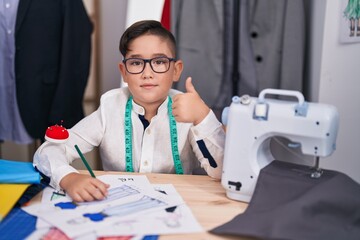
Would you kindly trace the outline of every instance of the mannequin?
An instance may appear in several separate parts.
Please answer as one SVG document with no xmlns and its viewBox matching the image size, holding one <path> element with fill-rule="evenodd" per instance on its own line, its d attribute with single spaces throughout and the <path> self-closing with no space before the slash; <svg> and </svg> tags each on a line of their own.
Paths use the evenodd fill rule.
<svg viewBox="0 0 360 240">
<path fill-rule="evenodd" d="M 63 125 L 68 128 L 72 126 L 83 117 L 82 101 L 89 73 L 90 61 L 92 24 L 88 16 L 82 0 L 65 0 L 51 1 L 29 0 L 0 0 L 1 8 L 1 19 L 6 19 L 5 23 L 12 22 L 5 27 L 2 25 L 1 33 L 13 33 L 7 38 L 13 41 L 8 43 L 7 48 L 13 48 L 12 52 L 5 52 L 7 56 L 12 57 L 12 66 L 5 69 L 7 73 L 1 76 L 0 83 L 7 83 L 7 91 L 1 88 L 5 85 L 0 85 L 0 102 L 6 102 L 8 107 L 0 106 L 1 117 L 0 140 L 11 141 L 18 143 L 26 144 L 35 139 L 43 140 L 47 127 L 63 120 Z M 6 51 L 6 47 L 1 49 L 1 55 Z M 10 114 L 8 109 L 15 109 Z M 10 16 L 8 9 L 12 9 Z"/>
<path fill-rule="evenodd" d="M 31 137 L 43 139 L 47 127 L 63 120 L 63 125 L 67 128 L 71 127 L 83 117 L 82 101 L 89 74 L 92 25 L 81 0 L 38 1 L 32 0 L 20 0 L 17 15 L 15 38 L 16 46 L 15 67 L 17 100 L 21 117 L 27 131 Z"/>
<path fill-rule="evenodd" d="M 219 118 L 224 107 L 228 106 L 234 93 L 239 96 L 246 94 L 257 96 L 260 91 L 266 88 L 277 88 L 302 91 L 304 82 L 305 36 L 305 12 L 303 0 L 288 1 L 284 0 L 258 0 L 254 1 L 246 0 L 236 1 L 238 0 L 200 0 L 196 1 L 186 0 L 173 1 L 171 8 L 171 26 L 178 43 L 178 57 L 188 64 L 184 65 L 183 77 L 192 76 L 194 85 L 206 103 L 218 114 Z M 238 18 L 238 43 L 234 42 L 234 17 Z M 237 69 L 238 81 L 235 85 L 233 69 Z M 183 84 L 176 84 L 175 89 L 184 90 Z M 237 12 L 241 15 L 234 16 L 234 10 L 235 6 L 240 8 Z M 234 61 L 236 53 L 238 61 Z"/>
</svg>

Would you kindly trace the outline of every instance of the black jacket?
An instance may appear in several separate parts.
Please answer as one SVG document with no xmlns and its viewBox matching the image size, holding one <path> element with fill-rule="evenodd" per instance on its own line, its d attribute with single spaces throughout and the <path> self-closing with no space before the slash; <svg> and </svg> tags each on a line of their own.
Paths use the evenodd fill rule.
<svg viewBox="0 0 360 240">
<path fill-rule="evenodd" d="M 20 0 L 18 8 L 15 33 L 15 43 L 16 47 L 15 64 L 17 99 L 21 117 L 27 131 L 35 139 L 43 139 L 46 128 L 50 125 L 58 123 L 62 120 L 65 127 L 71 127 L 83 117 L 82 101 L 89 74 L 91 47 L 92 24 L 84 7 L 82 0 Z"/>
</svg>

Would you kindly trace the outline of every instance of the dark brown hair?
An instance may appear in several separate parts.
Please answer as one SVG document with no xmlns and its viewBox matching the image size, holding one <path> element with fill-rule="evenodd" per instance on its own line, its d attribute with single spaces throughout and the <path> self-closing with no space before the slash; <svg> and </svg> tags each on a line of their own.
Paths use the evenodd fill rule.
<svg viewBox="0 0 360 240">
<path fill-rule="evenodd" d="M 129 50 L 129 44 L 135 39 L 140 36 L 147 34 L 158 36 L 164 39 L 169 41 L 171 48 L 172 51 L 175 55 L 176 49 L 176 41 L 172 33 L 165 28 L 164 28 L 160 22 L 153 20 L 142 20 L 144 21 L 139 21 L 133 24 L 128 28 L 125 31 L 122 36 L 120 40 L 119 49 L 124 58 L 125 58 L 126 54 Z"/>
</svg>

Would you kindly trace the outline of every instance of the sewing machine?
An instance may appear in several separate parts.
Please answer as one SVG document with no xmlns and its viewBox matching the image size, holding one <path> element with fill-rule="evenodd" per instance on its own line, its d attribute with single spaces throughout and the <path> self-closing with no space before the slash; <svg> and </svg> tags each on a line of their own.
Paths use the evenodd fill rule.
<svg viewBox="0 0 360 240">
<path fill-rule="evenodd" d="M 317 178 L 321 176 L 321 170 L 318 166 L 319 162 L 319 157 L 325 157 L 331 155 L 335 149 L 339 118 L 337 110 L 334 106 L 317 103 L 309 103 L 304 101 L 303 95 L 299 92 L 295 91 L 272 89 L 265 89 L 260 93 L 258 98 L 251 97 L 247 95 L 240 97 L 234 96 L 230 107 L 225 108 L 222 114 L 222 121 L 226 128 L 226 138 L 223 169 L 222 180 L 222 184 L 226 191 L 229 198 L 246 202 L 250 202 L 255 187 L 260 170 L 274 160 L 270 147 L 270 138 L 278 136 L 291 140 L 289 147 L 300 147 L 303 154 L 315 156 L 316 160 L 314 171 L 309 177 Z M 298 99 L 296 101 L 280 100 L 265 98 L 267 94 L 287 96 Z"/>
</svg>

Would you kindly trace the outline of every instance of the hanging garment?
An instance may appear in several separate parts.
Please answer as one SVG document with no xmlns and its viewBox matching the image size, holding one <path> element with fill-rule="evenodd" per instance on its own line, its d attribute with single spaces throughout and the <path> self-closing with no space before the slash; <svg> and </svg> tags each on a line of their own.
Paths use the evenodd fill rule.
<svg viewBox="0 0 360 240">
<path fill-rule="evenodd" d="M 223 39 L 224 43 L 223 60 L 223 69 L 221 90 L 216 98 L 214 108 L 220 111 L 231 103 L 231 98 L 235 95 L 241 96 L 241 95 L 246 94 L 253 96 L 257 96 L 259 86 L 256 74 L 254 56 L 250 40 L 249 23 L 248 19 L 249 17 L 249 4 L 247 0 L 239 0 L 237 4 L 234 0 L 224 0 L 224 30 Z M 233 82 L 237 80 L 237 84 Z M 238 35 L 236 39 L 236 34 Z"/>
<path fill-rule="evenodd" d="M 302 91 L 304 76 L 305 42 L 305 17 L 304 0 L 241 0 L 239 6 L 239 43 L 234 43 L 234 10 L 235 2 L 230 0 L 215 0 L 211 1 L 201 0 L 196 1 L 186 0 L 180 0 L 172 3 L 172 28 L 178 43 L 178 57 L 184 60 L 184 67 L 183 78 L 193 76 L 196 87 L 204 101 L 216 112 L 221 111 L 224 107 L 229 105 L 234 92 L 238 95 L 248 94 L 252 96 L 257 96 L 259 92 L 265 88 L 277 88 Z M 238 62 L 239 80 L 237 89 L 233 90 L 234 51 L 236 45 L 239 45 Z M 174 87 L 184 90 L 184 80 Z"/>
<path fill-rule="evenodd" d="M 27 144 L 32 142 L 32 138 L 27 133 L 21 119 L 18 107 L 16 96 L 15 73 L 14 67 L 15 63 L 14 61 L 15 51 L 15 35 L 14 37 L 17 11 L 19 0 L 0 0 L 0 75 L 0 141 L 11 141 L 20 144 Z"/>
<path fill-rule="evenodd" d="M 304 0 L 258 0 L 254 1 L 248 1 L 249 5 L 249 25 L 250 39 L 255 59 L 256 74 L 258 81 L 258 92 L 266 88 L 275 88 L 302 91 L 304 79 L 305 40 L 306 39 L 305 22 L 305 11 Z"/>
<path fill-rule="evenodd" d="M 181 1 L 172 1 L 171 8 L 171 21 L 172 31 L 177 41 L 177 58 L 184 60 L 184 69 L 182 75 L 182 80 L 175 84 L 174 87 L 185 92 L 185 79 L 191 75 L 193 83 L 203 100 L 210 106 L 214 105 L 217 96 L 221 88 L 223 45 L 222 39 L 223 29 L 223 4 L 221 0 L 199 0 L 195 1 L 191 0 L 185 0 Z"/>
<path fill-rule="evenodd" d="M 161 20 L 161 24 L 169 31 L 171 31 L 171 0 L 164 0 L 164 4 L 162 12 Z"/>
<path fill-rule="evenodd" d="M 61 0 L 57 1 L 37 0 L 20 0 L 18 8 L 15 33 L 15 43 L 16 49 L 15 66 L 17 97 L 21 117 L 28 133 L 34 138 L 43 138 L 47 127 L 63 120 L 63 125 L 68 128 L 72 126 L 84 116 L 82 107 L 83 97 L 89 73 L 91 46 L 92 25 L 81 0 Z"/>
</svg>

